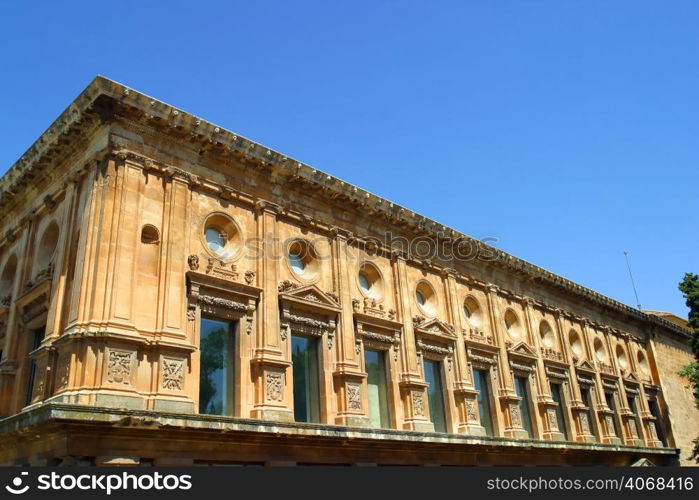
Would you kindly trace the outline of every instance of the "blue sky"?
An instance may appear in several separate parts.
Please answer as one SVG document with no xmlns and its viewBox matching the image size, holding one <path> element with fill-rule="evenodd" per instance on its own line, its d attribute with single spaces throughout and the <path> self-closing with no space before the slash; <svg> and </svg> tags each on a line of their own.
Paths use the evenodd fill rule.
<svg viewBox="0 0 699 500">
<path fill-rule="evenodd" d="M 495 237 L 500 248 L 628 304 L 636 305 L 622 251 L 628 249 L 643 308 L 687 314 L 677 283 L 686 271 L 699 272 L 699 204 L 697 200 L 699 149 L 699 1 L 539 1 L 203 2 L 26 2 L 6 0 L 0 4 L 0 49 L 3 72 L 0 87 L 0 173 L 4 173 L 96 74 L 102 74 L 303 161 L 477 238 Z"/>
</svg>

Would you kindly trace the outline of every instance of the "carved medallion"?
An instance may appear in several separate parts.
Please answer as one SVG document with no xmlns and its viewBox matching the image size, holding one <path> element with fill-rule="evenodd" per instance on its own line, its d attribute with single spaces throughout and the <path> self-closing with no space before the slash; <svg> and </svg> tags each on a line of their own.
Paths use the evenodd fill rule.
<svg viewBox="0 0 699 500">
<path fill-rule="evenodd" d="M 183 359 L 163 358 L 162 371 L 162 388 L 168 390 L 174 390 L 181 391 L 184 387 L 184 368 L 185 360 Z"/>
<path fill-rule="evenodd" d="M 131 369 L 133 356 L 134 352 L 124 351 L 118 351 L 110 350 L 108 353 L 107 378 L 107 383 L 117 384 L 130 385 Z"/>
</svg>

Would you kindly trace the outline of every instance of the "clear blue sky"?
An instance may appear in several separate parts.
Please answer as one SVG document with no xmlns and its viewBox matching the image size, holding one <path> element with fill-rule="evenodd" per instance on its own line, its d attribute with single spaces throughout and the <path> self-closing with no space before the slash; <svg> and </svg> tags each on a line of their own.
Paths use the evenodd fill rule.
<svg viewBox="0 0 699 500">
<path fill-rule="evenodd" d="M 0 5 L 0 45 L 3 77 L 0 82 L 0 173 L 4 173 L 96 74 L 102 74 L 264 144 L 478 238 L 496 237 L 500 248 L 628 304 L 635 305 L 622 251 L 629 250 L 642 306 L 687 315 L 677 284 L 686 271 L 699 272 L 699 200 L 699 1 L 524 1 L 384 2 L 279 1 L 211 2 L 202 1 L 28 2 L 5 0 Z"/>
</svg>

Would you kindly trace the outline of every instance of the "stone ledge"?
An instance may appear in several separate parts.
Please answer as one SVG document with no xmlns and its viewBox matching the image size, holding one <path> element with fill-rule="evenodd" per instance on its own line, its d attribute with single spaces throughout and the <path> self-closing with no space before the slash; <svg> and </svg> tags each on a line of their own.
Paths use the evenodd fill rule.
<svg viewBox="0 0 699 500">
<path fill-rule="evenodd" d="M 131 410 L 51 403 L 45 403 L 0 420 L 0 436 L 8 437 L 14 434 L 23 434 L 38 425 L 72 423 L 119 428 L 179 430 L 193 432 L 238 433 L 327 439 L 374 440 L 382 442 L 418 442 L 422 444 L 436 444 L 471 445 L 487 447 L 505 447 L 514 450 L 540 450 L 618 452 L 652 455 L 678 456 L 679 449 L 561 441 L 551 441 L 463 435 L 389 429 L 372 429 L 357 427 L 348 427 L 329 424 L 316 424 L 277 422 L 240 418 L 163 412 L 147 410 Z"/>
</svg>

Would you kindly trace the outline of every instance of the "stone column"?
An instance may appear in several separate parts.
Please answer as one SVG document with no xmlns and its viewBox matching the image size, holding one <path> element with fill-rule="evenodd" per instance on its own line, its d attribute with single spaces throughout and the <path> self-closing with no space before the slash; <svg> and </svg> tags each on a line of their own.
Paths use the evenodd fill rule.
<svg viewBox="0 0 699 500">
<path fill-rule="evenodd" d="M 289 378 L 287 371 L 291 364 L 286 358 L 286 352 L 291 350 L 288 345 L 282 345 L 280 333 L 280 316 L 278 295 L 279 271 L 280 262 L 283 257 L 277 227 L 277 216 L 280 210 L 278 206 L 266 201 L 260 200 L 255 204 L 256 218 L 256 234 L 260 244 L 256 270 L 259 285 L 262 290 L 259 305 L 257 309 L 256 332 L 256 345 L 252 369 L 255 388 L 254 406 L 251 414 L 252 418 L 283 421 L 294 421 L 293 412 L 291 408 L 293 397 L 293 387 L 286 382 Z M 285 343 L 290 345 L 291 339 L 286 339 Z"/>
<path fill-rule="evenodd" d="M 392 257 L 392 268 L 397 297 L 397 308 L 398 320 L 402 322 L 404 331 L 401 346 L 401 358 L 404 371 L 400 376 L 401 395 L 404 405 L 404 415 L 403 428 L 408 430 L 433 431 L 435 427 L 427 417 L 428 413 L 427 395 L 426 391 L 427 385 L 418 366 L 414 329 L 411 315 L 410 298 L 412 287 L 407 278 L 406 259 L 400 252 L 393 252 Z"/>
<path fill-rule="evenodd" d="M 368 402 L 366 381 L 367 375 L 361 371 L 355 350 L 355 336 L 352 301 L 350 284 L 352 279 L 349 263 L 348 242 L 349 232 L 334 226 L 331 231 L 332 236 L 333 264 L 336 275 L 336 292 L 338 296 L 341 309 L 338 325 L 337 334 L 336 363 L 333 371 L 334 389 L 336 394 L 338 411 L 335 419 L 337 424 L 342 425 L 367 427 L 371 425 L 368 416 Z M 361 391 L 360 398 L 356 397 L 356 391 Z"/>
<path fill-rule="evenodd" d="M 485 290 L 488 313 L 493 334 L 499 348 L 498 364 L 500 375 L 500 386 L 498 390 L 500 405 L 500 413 L 503 425 L 505 437 L 527 437 L 527 431 L 523 430 L 519 404 L 521 399 L 516 394 L 514 387 L 514 379 L 509 366 L 509 357 L 506 346 L 505 334 L 500 327 L 502 319 L 496 304 L 499 288 L 493 285 L 488 285 Z"/>
</svg>

